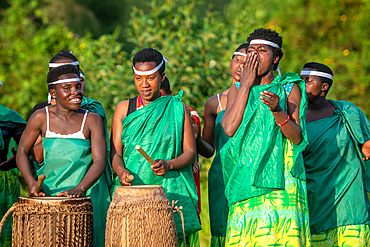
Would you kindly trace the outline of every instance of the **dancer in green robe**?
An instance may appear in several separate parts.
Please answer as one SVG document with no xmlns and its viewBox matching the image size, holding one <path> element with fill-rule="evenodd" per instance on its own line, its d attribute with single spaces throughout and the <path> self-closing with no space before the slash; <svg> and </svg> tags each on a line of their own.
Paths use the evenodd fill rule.
<svg viewBox="0 0 370 247">
<path fill-rule="evenodd" d="M 287 73 L 283 76 L 274 77 L 273 70 L 278 68 L 279 61 L 283 55 L 281 48 L 282 44 L 282 39 L 276 32 L 262 28 L 256 30 L 248 37 L 249 47 L 247 51 L 247 59 L 241 77 L 239 91 L 234 86 L 230 89 L 227 105 L 222 123 L 226 134 L 231 137 L 221 150 L 221 157 L 225 186 L 225 193 L 230 207 L 227 227 L 226 246 L 309 246 L 310 235 L 307 202 L 306 187 L 302 151 L 307 144 L 307 140 L 305 128 L 305 115 L 306 99 L 304 83 L 297 74 Z"/>
<path fill-rule="evenodd" d="M 225 246 L 225 240 L 228 214 L 229 210 L 227 200 L 225 195 L 225 191 L 220 154 L 220 150 L 225 144 L 229 138 L 224 132 L 222 125 L 222 121 L 227 103 L 227 98 L 230 88 L 229 88 L 224 91 L 208 99 L 205 105 L 204 114 L 204 122 L 203 135 L 197 138 L 197 148 L 199 153 L 206 158 L 210 158 L 216 150 L 208 175 L 209 210 L 211 231 L 212 236 L 211 241 L 211 247 L 221 247 Z M 246 50 L 249 44 L 245 43 L 239 46 L 235 51 L 229 64 L 232 82 L 232 86 L 240 84 L 240 74 L 246 60 Z"/>
<path fill-rule="evenodd" d="M 144 185 L 162 185 L 170 202 L 177 201 L 177 205 L 183 207 L 186 242 L 187 246 L 199 246 L 198 235 L 197 231 L 201 229 L 197 213 L 197 193 L 191 166 L 195 159 L 195 140 L 190 115 L 184 103 L 181 102 L 182 95 L 161 97 L 160 90 L 160 84 L 165 76 L 165 60 L 160 52 L 151 48 L 140 50 L 133 58 L 134 81 L 139 94 L 137 98 L 120 102 L 117 107 L 113 118 L 111 144 L 111 156 L 113 169 L 115 173 L 114 186 Z M 183 229 L 180 215 L 175 214 L 176 228 L 180 246 L 184 246 Z M 155 161 L 155 165 L 150 165 L 134 147 L 139 144 Z M 132 173 L 136 179 L 129 183 L 125 179 Z"/>
<path fill-rule="evenodd" d="M 366 193 L 370 191 L 370 160 L 370 123 L 364 113 L 352 103 L 344 101 L 328 100 L 326 96 L 333 82 L 333 72 L 327 65 L 312 62 L 305 64 L 300 77 L 305 80 L 308 100 L 307 119 L 307 131 L 309 144 L 303 153 L 306 171 L 307 181 L 308 201 L 310 216 L 310 224 L 312 236 L 312 246 L 370 246 L 370 204 Z"/>
<path fill-rule="evenodd" d="M 56 98 L 56 105 L 46 107 L 35 112 L 31 117 L 21 139 L 17 156 L 17 164 L 27 183 L 30 196 L 60 196 L 75 197 L 88 196 L 92 199 L 94 217 L 93 246 L 104 246 L 106 213 L 110 202 L 110 196 L 108 182 L 105 176 L 101 176 L 106 166 L 106 148 L 102 118 L 97 114 L 81 109 L 81 105 L 84 93 L 76 67 L 72 65 L 64 65 L 49 71 L 47 81 L 49 85 L 51 97 Z M 36 181 L 32 174 L 28 164 L 27 153 L 40 133 L 41 134 L 44 153 L 44 163 L 40 166 L 35 167 L 36 177 L 43 173 L 46 177 L 43 186 L 43 191 L 39 193 L 35 192 Z"/>
<path fill-rule="evenodd" d="M 18 144 L 22 134 L 26 126 L 26 121 L 16 112 L 0 104 L 0 218 L 1 220 L 8 210 L 17 200 L 20 195 L 20 184 L 17 175 L 19 170 L 16 168 L 15 155 L 16 152 L 12 146 L 11 150 L 14 155 L 8 159 L 8 151 L 11 138 Z M 12 218 L 8 217 L 2 229 L 0 241 L 0 247 L 10 247 L 12 244 Z"/>
</svg>

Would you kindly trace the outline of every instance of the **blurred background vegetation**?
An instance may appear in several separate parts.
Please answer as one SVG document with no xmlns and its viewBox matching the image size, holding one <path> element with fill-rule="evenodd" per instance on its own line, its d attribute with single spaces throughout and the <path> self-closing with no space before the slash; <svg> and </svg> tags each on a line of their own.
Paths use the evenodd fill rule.
<svg viewBox="0 0 370 247">
<path fill-rule="evenodd" d="M 268 1 L 256 0 L 207 0 L 203 1 L 185 0 L 103 0 L 1 0 L 0 5 L 0 79 L 4 85 L 0 90 L 0 104 L 17 111 L 27 120 L 34 105 L 47 99 L 46 77 L 50 58 L 62 49 L 70 50 L 76 55 L 85 74 L 87 87 L 86 96 L 100 101 L 106 110 L 109 128 L 117 102 L 133 97 L 137 94 L 133 81 L 131 66 L 132 57 L 139 50 L 146 47 L 152 47 L 162 52 L 168 59 L 166 74 L 170 81 L 173 92 L 177 93 L 180 89 L 184 90 L 184 102 L 198 111 L 202 118 L 205 103 L 208 98 L 228 88 L 231 84 L 228 65 L 234 50 L 240 44 L 245 42 L 248 35 L 256 28 L 263 27 L 275 30 L 282 35 L 284 56 L 280 64 L 281 72 L 299 72 L 305 63 L 312 61 L 324 63 L 330 66 L 334 73 L 334 85 L 329 94 L 329 98 L 347 100 L 353 102 L 369 116 L 370 106 L 367 101 L 370 90 L 368 75 L 370 71 L 370 32 L 368 28 L 370 21 L 370 0 L 272 0 Z M 210 236 L 208 210 L 207 173 L 211 160 L 202 159 L 202 217 L 203 229 L 201 233 L 202 246 L 209 246 Z"/>
</svg>

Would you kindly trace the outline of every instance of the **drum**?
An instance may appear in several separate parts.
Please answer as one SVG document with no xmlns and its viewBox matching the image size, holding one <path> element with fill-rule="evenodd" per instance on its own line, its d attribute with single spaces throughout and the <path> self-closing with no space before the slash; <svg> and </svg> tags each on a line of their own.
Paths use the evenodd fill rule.
<svg viewBox="0 0 370 247">
<path fill-rule="evenodd" d="M 142 185 L 140 186 L 130 186 L 118 187 L 113 195 L 113 199 L 108 210 L 105 237 L 105 247 L 127 247 L 131 246 L 160 247 L 178 246 L 176 228 L 172 208 L 162 186 L 156 185 Z"/>
<path fill-rule="evenodd" d="M 51 246 L 92 246 L 93 238 L 93 206 L 89 197 L 76 198 L 58 197 L 35 197 L 31 198 L 19 197 L 17 202 L 13 205 L 4 218 L 14 210 L 13 215 L 12 242 L 12 247 Z"/>
</svg>

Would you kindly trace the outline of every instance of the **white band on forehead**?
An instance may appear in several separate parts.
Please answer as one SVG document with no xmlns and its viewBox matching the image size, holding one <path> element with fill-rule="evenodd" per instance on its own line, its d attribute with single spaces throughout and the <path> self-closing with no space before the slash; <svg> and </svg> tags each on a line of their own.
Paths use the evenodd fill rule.
<svg viewBox="0 0 370 247">
<path fill-rule="evenodd" d="M 251 41 L 250 44 L 250 45 L 255 44 L 264 44 L 277 48 L 281 48 L 278 45 L 272 42 L 266 40 L 260 39 L 255 39 Z"/>
<path fill-rule="evenodd" d="M 233 52 L 235 53 L 232 55 L 236 56 L 245 56 L 246 58 L 247 54 L 246 53 L 238 52 Z"/>
<path fill-rule="evenodd" d="M 85 78 L 84 74 L 80 72 L 79 75 L 81 77 L 85 80 Z"/>
<path fill-rule="evenodd" d="M 73 61 L 75 62 L 65 63 L 49 63 L 49 68 L 54 68 L 59 67 L 65 65 L 79 65 L 79 61 Z"/>
<path fill-rule="evenodd" d="M 306 75 L 310 76 L 310 75 L 322 77 L 327 78 L 331 80 L 333 79 L 333 76 L 331 74 L 323 72 L 311 70 L 302 70 L 300 75 Z"/>
<path fill-rule="evenodd" d="M 166 58 L 164 56 L 163 59 L 161 63 L 156 67 L 153 69 L 149 71 L 140 71 L 136 70 L 134 66 L 133 67 L 134 73 L 138 75 L 150 75 L 158 71 L 162 66 L 164 62 L 167 62 Z"/>
<path fill-rule="evenodd" d="M 49 85 L 64 83 L 69 82 L 80 81 L 80 79 L 78 78 L 72 78 L 68 79 L 64 79 L 56 81 L 49 83 Z"/>
</svg>

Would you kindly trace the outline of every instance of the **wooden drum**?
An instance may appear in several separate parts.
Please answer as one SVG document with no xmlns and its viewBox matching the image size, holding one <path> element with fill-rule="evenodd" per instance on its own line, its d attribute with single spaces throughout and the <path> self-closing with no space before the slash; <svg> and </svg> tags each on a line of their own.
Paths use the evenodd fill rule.
<svg viewBox="0 0 370 247">
<path fill-rule="evenodd" d="M 13 215 L 12 242 L 13 247 L 38 246 L 92 246 L 93 238 L 93 206 L 89 197 L 76 198 L 58 197 L 35 197 L 31 198 L 19 197 L 17 203 L 14 204 L 7 214 L 14 210 Z"/>
<path fill-rule="evenodd" d="M 172 208 L 162 186 L 156 185 L 142 185 L 140 186 L 130 186 L 118 187 L 115 192 L 107 214 L 107 219 L 105 237 L 105 246 L 108 247 L 134 247 L 144 246 L 161 247 L 159 246 L 167 247 L 178 246 L 176 228 Z"/>
</svg>

